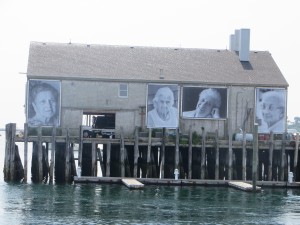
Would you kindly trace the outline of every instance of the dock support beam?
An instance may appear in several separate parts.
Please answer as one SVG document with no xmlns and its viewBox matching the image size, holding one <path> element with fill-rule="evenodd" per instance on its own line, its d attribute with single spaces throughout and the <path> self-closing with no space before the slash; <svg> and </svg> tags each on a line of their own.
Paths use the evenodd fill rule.
<svg viewBox="0 0 300 225">
<path fill-rule="evenodd" d="M 206 148 L 205 144 L 206 146 L 205 139 L 206 139 L 205 130 L 203 126 L 202 128 L 202 141 L 201 156 L 201 179 L 205 179 L 205 172 L 206 168 L 205 164 L 206 160 Z"/>
<path fill-rule="evenodd" d="M 24 183 L 27 183 L 28 171 L 27 173 L 28 169 L 28 125 L 26 122 L 24 125 Z"/>
<path fill-rule="evenodd" d="M 192 179 L 192 126 L 190 126 L 189 131 L 189 141 L 188 156 L 188 179 Z"/>
<path fill-rule="evenodd" d="M 111 156 L 111 142 L 108 142 L 106 148 L 106 152 L 107 150 L 106 155 L 106 177 L 110 177 L 110 172 Z"/>
<path fill-rule="evenodd" d="M 272 170 L 273 166 L 273 159 L 274 143 L 274 136 L 273 132 L 270 133 L 269 148 L 269 159 L 268 174 L 268 181 L 272 181 L 273 174 Z"/>
<path fill-rule="evenodd" d="M 120 156 L 121 172 L 121 177 L 125 177 L 125 149 L 124 138 L 123 127 L 121 127 L 121 141 Z"/>
<path fill-rule="evenodd" d="M 246 167 L 247 157 L 246 142 L 246 132 L 247 131 L 243 130 L 242 148 L 242 180 L 246 180 L 246 172 L 247 174 Z"/>
<path fill-rule="evenodd" d="M 151 144 L 152 132 L 151 128 L 149 128 L 148 139 L 147 154 L 147 176 L 145 177 L 149 178 L 152 177 L 152 165 L 150 165 L 151 163 Z"/>
<path fill-rule="evenodd" d="M 297 178 L 297 172 L 298 160 L 298 156 L 299 140 L 299 133 L 297 133 L 296 136 L 295 144 L 294 157 L 294 167 L 293 169 L 295 181 Z"/>
<path fill-rule="evenodd" d="M 54 172 L 55 162 L 55 158 L 56 142 L 56 129 L 55 125 L 52 129 L 52 138 L 51 151 L 50 168 L 50 177 L 49 181 L 52 185 L 54 178 Z"/>
<path fill-rule="evenodd" d="M 138 170 L 138 165 L 139 149 L 139 142 L 138 138 L 139 134 L 138 127 L 136 127 L 135 130 L 134 148 L 134 169 L 133 174 L 134 178 L 137 178 Z M 148 158 L 147 161 L 147 176 L 148 174 L 148 169 L 149 165 L 148 162 Z"/>
<path fill-rule="evenodd" d="M 166 134 L 166 128 L 163 128 L 162 139 L 161 149 L 160 153 L 161 161 L 160 169 L 161 173 L 161 177 L 162 179 L 164 178 L 164 174 L 165 160 L 165 150 Z"/>
<path fill-rule="evenodd" d="M 253 145 L 253 154 L 252 171 L 252 180 L 253 192 L 256 192 L 257 175 L 258 159 L 258 124 L 254 124 Z"/>
<path fill-rule="evenodd" d="M 93 141 L 92 143 L 91 156 L 91 161 L 92 165 L 91 166 L 91 175 L 93 176 L 97 176 L 97 156 L 96 152 L 97 154 L 96 142 Z"/>
<path fill-rule="evenodd" d="M 286 154 L 285 150 L 286 140 L 286 133 L 283 133 L 282 140 L 281 158 L 281 163 L 280 168 L 281 166 L 280 173 L 280 181 L 284 181 L 286 165 Z"/>
<path fill-rule="evenodd" d="M 232 170 L 233 155 L 232 140 L 232 135 L 231 124 L 229 127 L 229 139 L 228 146 L 229 144 L 228 149 L 228 180 L 232 180 L 233 168 Z M 231 120 L 230 121 L 231 123 Z"/>
<path fill-rule="evenodd" d="M 15 156 L 15 140 L 16 124 L 7 124 L 6 127 L 6 144 L 5 153 L 4 172 L 4 180 L 7 182 L 11 181 L 15 181 L 15 167 L 16 167 L 14 158 Z"/>
<path fill-rule="evenodd" d="M 80 125 L 79 142 L 78 158 L 78 167 L 82 168 L 82 159 L 83 143 L 83 127 L 84 126 Z"/>
<path fill-rule="evenodd" d="M 44 181 L 43 180 L 43 154 L 42 137 L 42 128 L 40 125 L 38 128 L 38 147 L 37 151 L 38 161 L 38 182 Z"/>
<path fill-rule="evenodd" d="M 179 130 L 177 127 L 176 131 L 176 135 L 175 148 L 175 169 L 179 169 L 177 170 L 180 171 L 179 164 Z M 182 176 L 184 177 L 184 174 L 181 175 Z M 180 174 L 178 175 L 180 176 Z"/>
<path fill-rule="evenodd" d="M 215 133 L 215 180 L 218 180 L 219 178 L 219 160 L 220 162 L 219 155 L 219 141 L 218 130 L 216 130 Z"/>
<path fill-rule="evenodd" d="M 105 169 L 103 159 L 103 154 L 101 153 L 101 149 L 99 148 L 96 149 L 97 153 L 97 156 L 99 160 L 101 170 L 102 176 L 105 176 L 104 171 L 105 173 Z M 97 160 L 96 162 L 96 167 L 97 165 Z"/>
<path fill-rule="evenodd" d="M 66 139 L 65 152 L 66 150 L 65 155 L 65 181 L 68 182 L 70 181 L 70 148 L 69 133 L 69 129 L 67 129 Z"/>
</svg>

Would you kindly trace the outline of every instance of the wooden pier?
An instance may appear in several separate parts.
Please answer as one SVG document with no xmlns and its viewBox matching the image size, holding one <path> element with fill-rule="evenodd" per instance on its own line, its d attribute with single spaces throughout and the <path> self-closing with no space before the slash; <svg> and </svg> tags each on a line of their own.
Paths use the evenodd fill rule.
<svg viewBox="0 0 300 225">
<path fill-rule="evenodd" d="M 6 147 L 4 173 L 6 181 L 22 180 L 27 183 L 28 151 L 29 143 L 32 147 L 32 153 L 31 178 L 33 182 L 71 182 L 85 179 L 90 176 L 98 179 L 100 171 L 102 177 L 110 179 L 117 177 L 141 179 L 146 178 L 168 182 L 193 183 L 200 180 L 204 182 L 211 181 L 219 183 L 223 180 L 251 181 L 255 175 L 258 186 L 260 182 L 287 182 L 289 172 L 293 172 L 295 182 L 299 181 L 299 137 L 294 140 L 286 140 L 285 135 L 278 135 L 270 134 L 268 139 L 259 137 L 252 142 L 244 140 L 240 141 L 219 137 L 217 129 L 214 133 L 206 132 L 203 127 L 201 135 L 190 130 L 188 134 L 180 134 L 178 130 L 170 136 L 166 129 L 156 131 L 149 129 L 142 132 L 137 127 L 132 137 L 125 137 L 121 130 L 121 134 L 114 139 L 104 138 L 87 138 L 83 137 L 82 127 L 76 128 L 39 127 L 30 129 L 25 123 L 22 135 L 16 134 L 16 124 L 6 124 Z M 16 164 L 16 146 L 24 144 L 24 162 Z M 177 168 L 179 172 L 179 179 L 174 182 L 174 172 Z M 77 167 L 81 168 L 81 178 L 77 177 Z M 256 173 L 252 173 L 253 165 L 257 165 Z M 257 152 L 253 152 L 257 144 Z M 21 171 L 24 164 L 24 172 Z M 256 163 L 252 164 L 255 158 Z"/>
<path fill-rule="evenodd" d="M 146 178 L 136 178 L 134 179 L 140 182 L 145 186 L 150 185 L 173 186 L 195 186 L 218 187 L 237 187 L 239 185 L 244 187 L 238 188 L 239 190 L 245 189 L 245 191 L 253 191 L 252 181 L 241 181 L 219 180 L 212 180 L 190 179 L 182 179 L 174 180 L 176 179 Z M 116 184 L 123 185 L 122 177 L 90 177 L 88 176 L 80 177 L 74 176 L 74 184 L 88 183 L 101 184 Z M 295 182 L 291 183 L 283 181 L 257 181 L 257 187 L 258 192 L 263 188 L 300 188 L 300 182 Z"/>
</svg>

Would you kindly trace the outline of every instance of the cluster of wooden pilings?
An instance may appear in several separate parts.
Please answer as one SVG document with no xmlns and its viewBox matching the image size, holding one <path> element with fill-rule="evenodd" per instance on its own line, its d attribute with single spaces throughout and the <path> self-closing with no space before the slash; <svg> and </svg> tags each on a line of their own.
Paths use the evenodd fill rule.
<svg viewBox="0 0 300 225">
<path fill-rule="evenodd" d="M 174 170 L 178 170 L 180 179 L 225 180 L 253 180 L 253 176 L 260 181 L 287 181 L 289 172 L 293 172 L 295 180 L 299 180 L 298 152 L 299 148 L 299 136 L 294 140 L 287 140 L 285 135 L 275 135 L 271 133 L 268 140 L 258 140 L 258 135 L 254 134 L 254 141 L 246 141 L 245 134 L 242 141 L 235 141 L 231 139 L 220 138 L 217 131 L 213 133 L 207 133 L 203 127 L 201 135 L 191 131 L 187 134 L 180 134 L 178 129 L 171 134 L 167 129 L 162 129 L 158 132 L 150 129 L 141 133 L 137 127 L 132 137 L 125 137 L 121 129 L 120 136 L 114 139 L 104 138 L 84 138 L 82 127 L 75 129 L 65 129 L 54 127 L 40 127 L 32 128 L 24 124 L 24 131 L 21 136 L 16 134 L 16 124 L 6 124 L 6 141 L 4 171 L 4 181 L 22 181 L 27 182 L 28 152 L 28 145 L 32 145 L 31 170 L 31 182 L 72 182 L 80 167 L 82 176 L 99 176 L 99 167 L 103 177 L 122 177 L 145 178 L 174 178 Z M 21 142 L 24 146 L 24 164 L 22 164 L 17 147 Z M 74 157 L 74 151 L 78 151 L 77 157 Z"/>
</svg>

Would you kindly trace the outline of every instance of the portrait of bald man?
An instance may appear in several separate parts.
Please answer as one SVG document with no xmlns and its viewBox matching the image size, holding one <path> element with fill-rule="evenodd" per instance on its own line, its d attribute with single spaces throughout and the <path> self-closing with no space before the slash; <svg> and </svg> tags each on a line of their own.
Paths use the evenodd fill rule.
<svg viewBox="0 0 300 225">
<path fill-rule="evenodd" d="M 178 85 L 167 85 L 153 84 L 149 84 L 148 87 L 147 110 L 147 128 L 178 128 L 178 97 L 179 90 Z"/>
</svg>

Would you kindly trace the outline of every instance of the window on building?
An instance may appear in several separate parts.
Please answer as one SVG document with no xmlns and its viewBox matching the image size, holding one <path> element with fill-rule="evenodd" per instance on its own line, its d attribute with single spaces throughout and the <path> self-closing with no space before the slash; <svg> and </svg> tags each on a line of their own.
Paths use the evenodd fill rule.
<svg viewBox="0 0 300 225">
<path fill-rule="evenodd" d="M 128 84 L 123 83 L 119 85 L 119 97 L 126 98 L 128 97 Z"/>
</svg>

